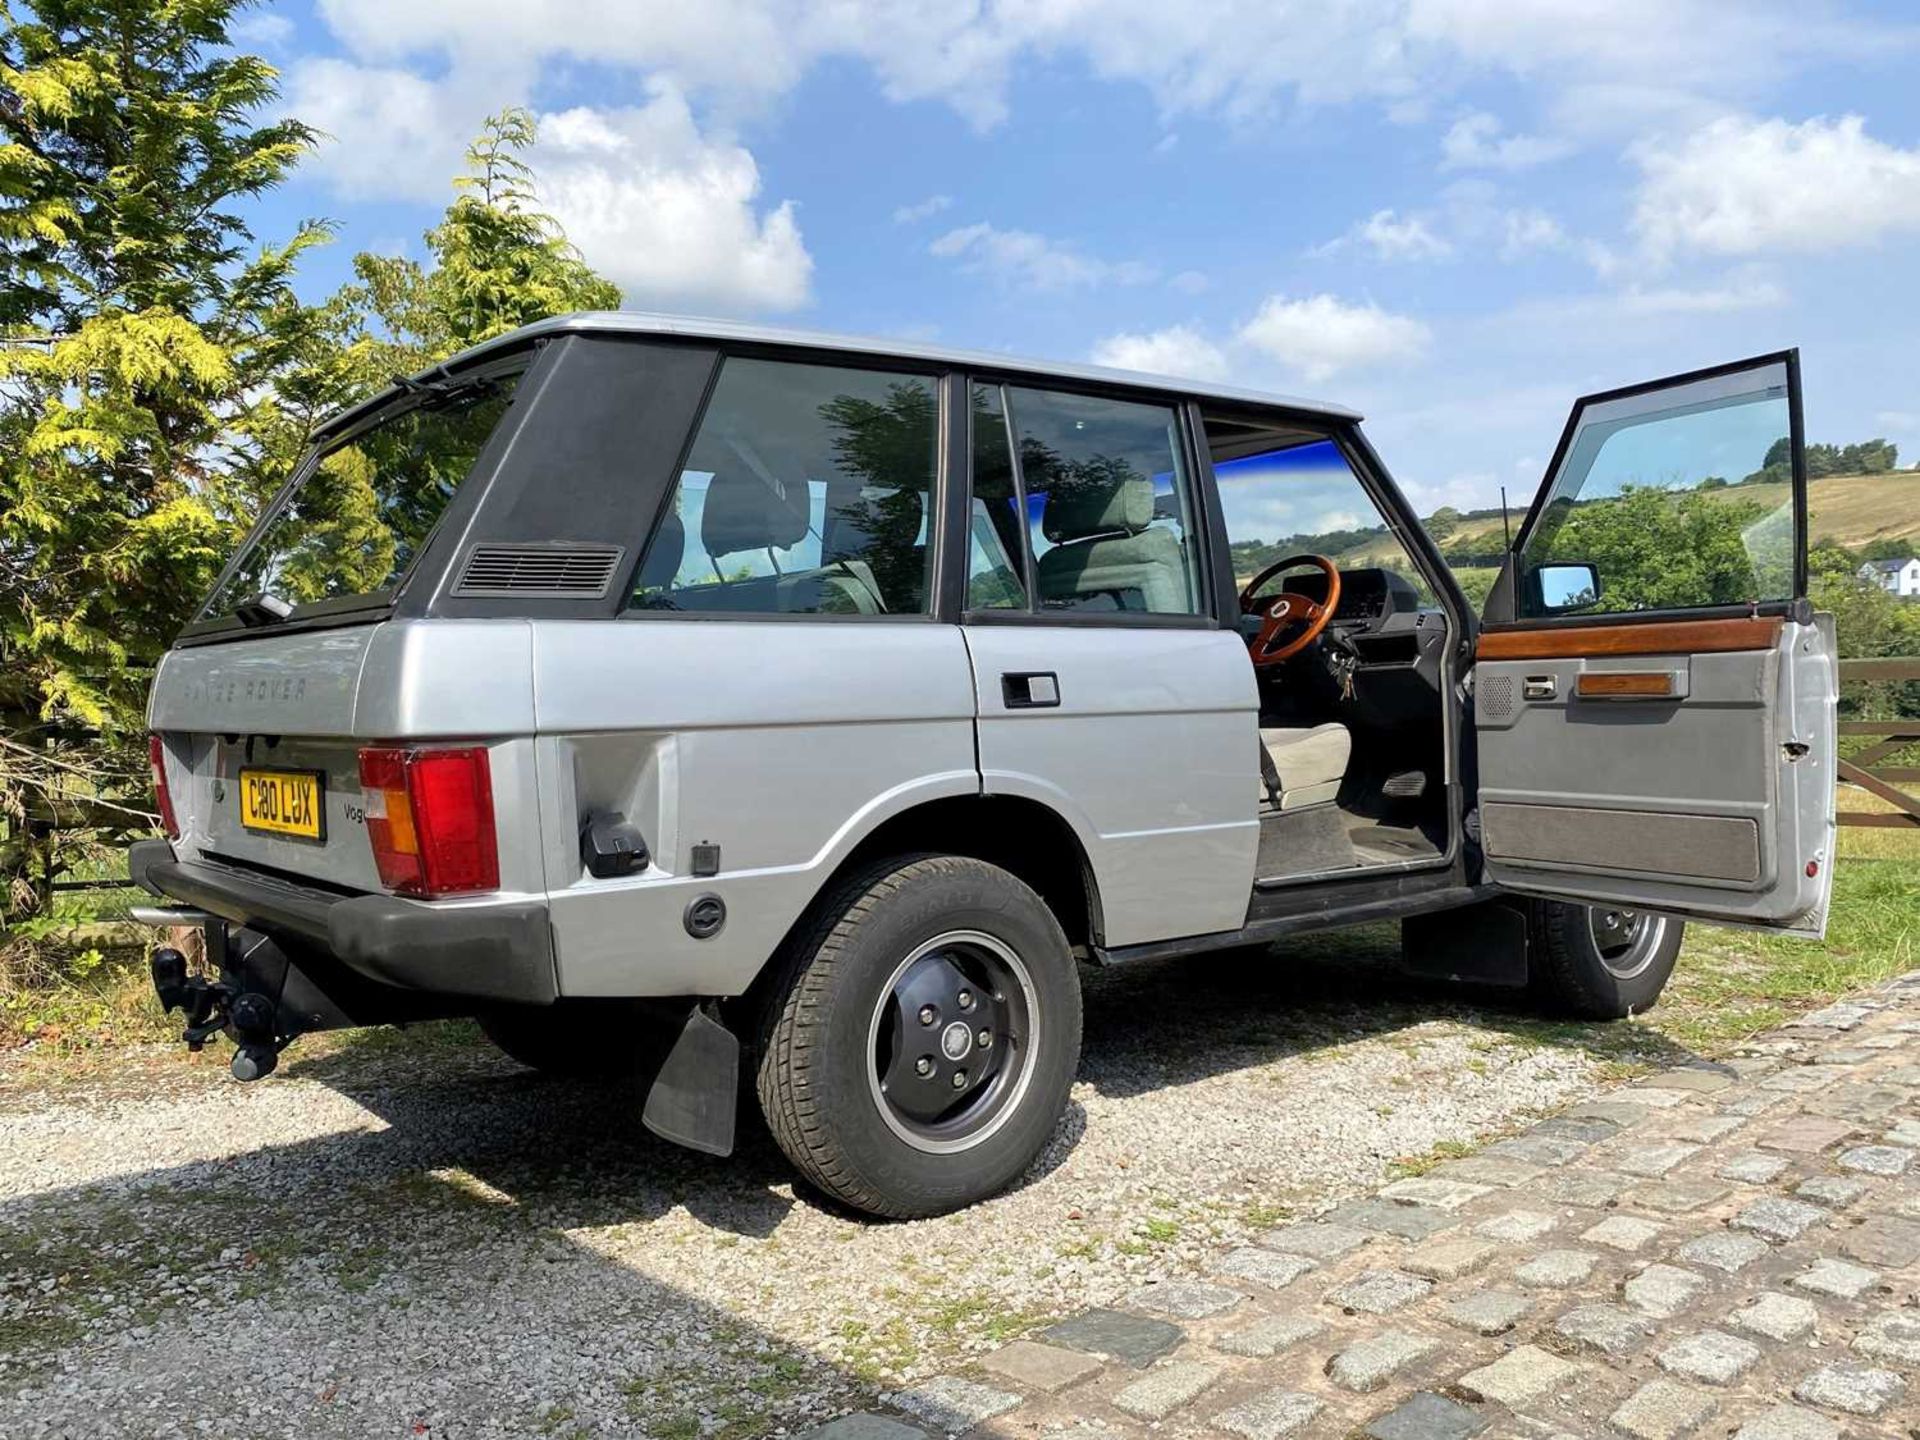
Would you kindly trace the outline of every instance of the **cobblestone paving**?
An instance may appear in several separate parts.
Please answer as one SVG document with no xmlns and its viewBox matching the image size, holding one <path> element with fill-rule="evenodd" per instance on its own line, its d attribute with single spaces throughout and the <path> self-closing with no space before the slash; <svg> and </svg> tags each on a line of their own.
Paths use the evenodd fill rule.
<svg viewBox="0 0 1920 1440">
<path fill-rule="evenodd" d="M 1880 990 L 1811 1014 L 1726 1063 L 1698 1063 L 1648 1078 L 1492 1146 L 1215 1258 L 1210 1275 L 1138 1290 L 1124 1308 L 1078 1316 L 992 1353 L 971 1369 L 885 1397 L 893 1413 L 848 1416 L 815 1432 L 811 1440 L 909 1440 L 942 1435 L 1121 1440 L 1139 1436 L 1342 1437 L 1394 1440 L 1726 1437 L 1730 1440 L 1920 1440 L 1920 971 Z"/>
</svg>

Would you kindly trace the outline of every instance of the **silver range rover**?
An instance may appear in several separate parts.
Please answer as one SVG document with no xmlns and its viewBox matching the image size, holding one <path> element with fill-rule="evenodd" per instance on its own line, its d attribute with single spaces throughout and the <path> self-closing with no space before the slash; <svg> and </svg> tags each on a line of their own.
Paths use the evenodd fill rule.
<svg viewBox="0 0 1920 1440">
<path fill-rule="evenodd" d="M 1805 484 L 1797 356 L 1777 354 L 1580 400 L 1528 513 L 1481 527 L 1499 574 L 1477 615 L 1348 410 L 1220 386 L 916 346 L 621 313 L 562 317 L 498 338 L 330 420 L 159 668 L 151 698 L 152 755 L 168 836 L 133 847 L 134 877 L 168 902 L 144 918 L 206 931 L 206 966 L 163 948 L 153 962 L 162 1003 L 185 1013 L 189 1044 L 226 1033 L 240 1078 L 263 1076 L 295 1036 L 324 1028 L 470 1015 L 509 1056 L 542 1069 L 623 1080 L 637 1120 L 675 1142 L 726 1154 L 747 1084 L 782 1149 L 820 1192 L 881 1216 L 927 1216 L 991 1195 L 1023 1173 L 1060 1120 L 1082 1044 L 1078 969 L 1232 949 L 1251 967 L 1287 964 L 1268 942 L 1316 929 L 1398 918 L 1410 970 L 1527 990 L 1560 1013 L 1619 1017 L 1653 1004 L 1675 963 L 1683 919 L 1819 933 L 1832 879 L 1835 689 L 1831 624 L 1805 601 Z M 1712 556 L 1619 542 L 1645 507 L 1698 507 L 1746 493 Z"/>
</svg>

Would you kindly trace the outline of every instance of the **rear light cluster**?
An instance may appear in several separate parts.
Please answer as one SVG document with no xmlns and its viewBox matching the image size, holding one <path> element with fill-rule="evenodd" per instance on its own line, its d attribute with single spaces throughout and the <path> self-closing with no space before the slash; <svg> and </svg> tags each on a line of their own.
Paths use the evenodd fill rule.
<svg viewBox="0 0 1920 1440">
<path fill-rule="evenodd" d="M 436 748 L 368 747 L 358 753 L 368 833 L 382 884 L 397 893 L 427 898 L 499 888 L 499 871 L 488 753 L 484 747 Z"/>
<path fill-rule="evenodd" d="M 170 840 L 178 840 L 181 834 L 166 775 L 164 744 L 161 735 L 150 733 L 148 752 L 155 798 L 164 832 Z"/>
</svg>

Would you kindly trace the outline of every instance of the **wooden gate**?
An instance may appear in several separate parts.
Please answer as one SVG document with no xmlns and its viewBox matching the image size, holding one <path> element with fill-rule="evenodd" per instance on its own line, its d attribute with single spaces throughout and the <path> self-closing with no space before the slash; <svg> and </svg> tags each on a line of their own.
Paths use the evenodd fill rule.
<svg viewBox="0 0 1920 1440">
<path fill-rule="evenodd" d="M 1920 768 L 1888 763 L 1909 747 L 1920 747 L 1920 719 L 1901 718 L 1883 721 L 1842 720 L 1839 725 L 1840 735 L 1873 737 L 1872 742 L 1837 764 L 1838 776 L 1895 807 L 1889 812 L 1839 811 L 1838 822 L 1842 825 L 1889 828 L 1920 828 L 1920 797 L 1898 787 L 1920 781 Z M 1843 660 L 1838 664 L 1843 691 L 1848 684 L 1920 680 L 1920 656 Z"/>
</svg>

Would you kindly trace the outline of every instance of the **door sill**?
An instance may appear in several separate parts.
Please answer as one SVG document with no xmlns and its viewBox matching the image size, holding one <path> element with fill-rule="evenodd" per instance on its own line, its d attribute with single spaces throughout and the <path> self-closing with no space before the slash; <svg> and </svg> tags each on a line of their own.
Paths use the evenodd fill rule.
<svg viewBox="0 0 1920 1440">
<path fill-rule="evenodd" d="M 1448 868 L 1454 862 L 1450 847 L 1448 852 L 1437 856 L 1397 862 L 1345 867 L 1302 874 L 1256 879 L 1253 886 L 1256 891 L 1267 892 L 1301 885 Z"/>
</svg>

